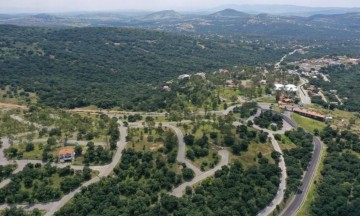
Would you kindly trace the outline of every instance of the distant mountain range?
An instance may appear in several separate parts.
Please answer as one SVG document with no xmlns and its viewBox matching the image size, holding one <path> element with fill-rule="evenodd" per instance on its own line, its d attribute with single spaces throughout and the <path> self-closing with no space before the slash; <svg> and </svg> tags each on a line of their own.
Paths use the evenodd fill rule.
<svg viewBox="0 0 360 216">
<path fill-rule="evenodd" d="M 356 12 L 360 12 L 360 8 L 355 8 L 357 7 L 351 8 L 329 7 L 310 7 L 290 5 L 234 5 L 224 5 L 208 10 L 214 12 L 225 9 L 230 8 L 247 13 L 252 14 L 257 14 L 264 13 L 277 15 L 288 16 L 302 16 L 306 17 L 318 14 L 339 14 Z"/>
<path fill-rule="evenodd" d="M 214 34 L 225 36 L 237 34 L 259 35 L 272 36 L 270 35 L 280 36 L 284 35 L 286 36 L 306 38 L 306 34 L 317 34 L 321 39 L 324 35 L 331 36 L 336 35 L 359 34 L 360 28 L 360 12 L 347 13 L 341 14 L 317 14 L 309 17 L 295 16 L 285 16 L 267 13 L 255 14 L 251 14 L 228 8 L 226 9 L 207 14 L 191 13 L 182 13 L 171 10 L 160 11 L 158 12 L 131 16 L 113 12 L 107 13 L 61 14 L 10 15 L 0 14 L 0 24 L 6 24 L 24 26 L 66 27 L 104 26 L 113 27 L 132 27 L 174 32 L 205 34 L 211 35 Z M 292 6 L 289 6 L 291 12 Z"/>
</svg>

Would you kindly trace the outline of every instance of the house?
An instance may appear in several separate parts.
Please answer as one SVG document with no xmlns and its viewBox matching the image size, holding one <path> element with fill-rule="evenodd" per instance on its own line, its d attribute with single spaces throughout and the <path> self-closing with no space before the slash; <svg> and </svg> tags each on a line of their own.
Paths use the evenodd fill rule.
<svg viewBox="0 0 360 216">
<path fill-rule="evenodd" d="M 321 98 L 322 96 L 321 95 L 316 93 L 311 93 L 313 94 L 310 96 L 315 97 Z"/>
<path fill-rule="evenodd" d="M 307 87 L 307 90 L 310 91 L 314 91 L 316 89 L 314 85 L 311 85 Z"/>
<path fill-rule="evenodd" d="M 73 161 L 75 158 L 75 150 L 71 148 L 66 148 L 68 149 L 61 149 L 59 152 L 59 162 L 64 163 L 62 162 Z"/>
<path fill-rule="evenodd" d="M 337 90 L 330 90 L 330 93 L 336 94 L 337 92 Z"/>
</svg>

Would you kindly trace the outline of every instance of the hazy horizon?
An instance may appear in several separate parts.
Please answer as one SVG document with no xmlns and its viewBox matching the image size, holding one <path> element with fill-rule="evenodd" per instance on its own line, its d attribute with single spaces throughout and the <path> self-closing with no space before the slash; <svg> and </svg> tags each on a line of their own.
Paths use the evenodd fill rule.
<svg viewBox="0 0 360 216">
<path fill-rule="evenodd" d="M 186 11 L 205 10 L 222 6 L 227 5 L 289 5 L 311 7 L 322 7 L 326 8 L 331 7 L 340 7 L 345 8 L 360 7 L 360 1 L 356 0 L 331 1 L 321 0 L 300 0 L 296 1 L 292 0 L 269 0 L 264 4 L 264 1 L 258 0 L 224 0 L 219 3 L 219 1 L 213 0 L 184 0 L 180 1 L 172 0 L 136 0 L 131 2 L 122 0 L 104 0 L 100 1 L 96 0 L 56 0 L 52 1 L 46 0 L 14 0 L 10 1 L 6 0 L 0 0 L 0 13 L 55 13 L 66 12 L 89 11 L 126 11 L 133 10 L 142 11 L 175 10 Z"/>
</svg>

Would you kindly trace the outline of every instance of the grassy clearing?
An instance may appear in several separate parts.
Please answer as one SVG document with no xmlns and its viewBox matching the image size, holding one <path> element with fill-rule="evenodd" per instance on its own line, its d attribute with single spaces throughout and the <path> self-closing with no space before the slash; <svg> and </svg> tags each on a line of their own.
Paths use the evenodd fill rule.
<svg viewBox="0 0 360 216">
<path fill-rule="evenodd" d="M 310 118 L 304 117 L 298 114 L 294 113 L 292 113 L 292 118 L 296 123 L 298 126 L 303 128 L 307 131 L 311 133 L 314 133 L 315 128 L 316 129 L 320 130 L 324 128 L 326 125 L 324 122 L 321 122 Z"/>
<path fill-rule="evenodd" d="M 28 151 L 25 150 L 27 144 L 25 143 L 14 144 L 13 147 L 19 150 L 17 151 L 23 153 L 22 159 L 36 160 L 41 160 L 44 149 L 45 148 L 47 144 L 44 142 L 36 142 L 38 143 L 33 143 L 34 145 L 34 150 L 26 152 Z M 56 158 L 60 149 L 63 147 L 63 144 L 58 143 L 56 144 L 51 146 L 51 148 L 50 153 Z M 73 148 L 71 147 L 66 147 L 69 148 Z"/>
<path fill-rule="evenodd" d="M 227 103 L 231 102 L 231 100 L 235 95 L 235 97 L 240 96 L 240 91 L 236 88 L 232 88 L 226 87 L 220 86 L 222 87 L 218 87 L 217 90 L 219 93 L 220 97 L 221 97 L 225 98 Z"/>
<path fill-rule="evenodd" d="M 209 154 L 205 157 L 196 158 L 194 161 L 191 162 L 196 166 L 199 167 L 202 171 L 206 171 L 211 169 L 217 165 L 218 161 L 222 160 L 221 159 L 219 155 L 218 156 L 218 151 L 211 147 L 209 149 Z"/>
<path fill-rule="evenodd" d="M 263 103 L 274 103 L 275 105 L 276 101 L 275 97 L 260 97 L 262 98 L 258 98 L 257 101 Z"/>
<path fill-rule="evenodd" d="M 230 163 L 232 163 L 236 160 L 239 160 L 244 166 L 246 168 L 250 167 L 258 163 L 255 162 L 258 160 L 257 156 L 260 151 L 264 157 L 268 159 L 270 163 L 274 164 L 275 163 L 273 159 L 271 157 L 271 153 L 273 149 L 272 145 L 268 142 L 263 144 L 261 143 L 254 143 L 256 142 L 252 143 L 248 146 L 248 151 L 244 152 L 243 153 L 242 151 L 240 155 L 235 155 L 231 153 L 231 149 L 227 149 L 230 153 Z"/>
<path fill-rule="evenodd" d="M 327 154 L 326 147 L 327 146 L 323 145 L 321 157 L 319 166 L 314 175 L 314 180 L 311 185 L 308 192 L 307 196 L 304 203 L 296 215 L 299 216 L 310 216 L 310 210 L 312 202 L 314 201 L 316 197 L 316 193 L 317 183 L 319 183 L 321 179 L 321 175 L 320 173 L 321 171 L 324 167 L 324 160 Z"/>
<path fill-rule="evenodd" d="M 163 137 L 158 134 L 157 135 L 153 129 L 151 133 L 146 133 L 144 132 L 144 128 L 131 128 L 133 129 L 129 129 L 132 137 L 129 143 L 126 147 L 127 148 L 132 148 L 137 151 L 146 151 L 155 152 L 164 146 L 163 141 Z M 163 128 L 164 131 L 169 129 Z"/>
<path fill-rule="evenodd" d="M 283 134 L 281 136 L 281 141 L 278 141 L 279 144 L 282 150 L 295 148 L 296 146 L 288 137 Z"/>
</svg>

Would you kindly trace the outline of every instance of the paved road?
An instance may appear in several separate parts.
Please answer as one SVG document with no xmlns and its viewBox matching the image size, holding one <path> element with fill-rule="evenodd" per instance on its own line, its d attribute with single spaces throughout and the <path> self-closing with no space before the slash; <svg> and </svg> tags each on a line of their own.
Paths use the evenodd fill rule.
<svg viewBox="0 0 360 216">
<path fill-rule="evenodd" d="M 313 177 L 314 176 L 319 163 L 322 150 L 322 146 L 321 142 L 318 137 L 313 137 L 314 145 L 314 150 L 312 158 L 306 173 L 303 179 L 302 184 L 299 189 L 303 191 L 303 192 L 299 194 L 295 194 L 295 195 L 291 201 L 283 211 L 280 215 L 283 216 L 294 216 L 305 200 L 307 195 L 307 191 L 309 190 Z"/>
<path fill-rule="evenodd" d="M 200 175 L 196 175 L 191 181 L 182 183 L 182 184 L 175 188 L 171 193 L 173 195 L 177 197 L 181 197 L 182 196 L 184 191 L 187 186 L 191 186 L 205 179 L 214 175 L 216 171 L 221 169 L 221 168 L 229 163 L 229 152 L 226 150 L 221 150 L 218 152 L 221 157 L 221 161 L 220 162 L 217 166 L 210 170 L 206 172 L 201 173 Z"/>
<path fill-rule="evenodd" d="M 217 170 L 221 169 L 221 167 L 228 164 L 229 160 L 229 152 L 226 150 L 221 150 L 217 153 L 221 156 L 221 160 L 220 162 L 217 166 L 210 170 L 205 172 L 202 172 L 199 168 L 192 164 L 191 160 L 186 159 L 186 145 L 184 141 L 184 136 L 182 132 L 178 127 L 174 126 L 175 122 L 162 122 L 162 126 L 167 127 L 171 129 L 176 133 L 178 140 L 178 148 L 177 161 L 181 163 L 185 163 L 186 167 L 187 167 L 193 170 L 195 174 L 195 176 L 191 181 L 187 182 L 185 182 L 174 189 L 171 193 L 173 195 L 177 197 L 181 197 L 182 196 L 184 191 L 187 186 L 191 186 L 213 175 Z M 134 127 L 143 127 L 143 123 L 138 122 L 136 123 L 129 124 L 129 126 Z M 223 112 L 230 112 L 231 108 L 228 110 Z"/>
<path fill-rule="evenodd" d="M 322 91 L 319 91 L 319 95 L 323 98 L 321 99 L 324 100 L 327 104 L 328 101 Z"/>
<path fill-rule="evenodd" d="M 36 204 L 28 206 L 29 205 L 17 205 L 20 207 L 30 210 L 37 208 L 46 211 L 46 215 L 52 215 L 68 202 L 76 193 L 80 192 L 82 188 L 90 185 L 94 183 L 99 181 L 103 177 L 105 177 L 109 175 L 120 161 L 123 151 L 126 145 L 127 128 L 123 126 L 122 122 L 119 121 L 119 128 L 121 137 L 119 142 L 117 143 L 118 147 L 112 161 L 109 165 L 101 166 L 90 166 L 91 169 L 100 171 L 98 176 L 82 184 L 83 185 L 70 193 L 62 197 L 61 200 L 53 202 Z M 9 139 L 5 138 L 1 138 L 3 142 L 3 146 L 0 150 L 0 164 L 6 165 L 7 164 L 11 164 L 11 161 L 9 161 L 4 157 L 3 150 L 10 147 Z M 15 160 L 15 162 L 18 166 L 14 173 L 21 171 L 28 163 L 44 163 L 39 160 Z M 0 188 L 5 186 L 11 181 L 8 179 L 6 179 L 0 183 Z M 82 170 L 84 166 L 78 166 L 70 165 L 72 169 Z M 69 164 L 57 164 L 53 163 L 52 165 L 59 167 L 64 167 Z M 0 209 L 11 207 L 5 203 L 4 205 L 0 205 Z M 24 135 L 23 133 L 19 135 Z"/>
<path fill-rule="evenodd" d="M 300 186 L 300 190 L 304 191 L 303 192 L 299 194 L 295 194 L 291 201 L 290 201 L 280 215 L 283 216 L 291 216 L 296 215 L 296 213 L 301 206 L 302 204 L 305 200 L 307 195 L 307 191 L 308 191 L 311 185 L 312 180 L 317 168 L 320 161 L 321 154 L 322 150 L 322 146 L 321 142 L 319 138 L 314 136 L 313 139 L 314 145 L 314 149 L 311 161 L 310 162 L 307 171 L 306 171 L 302 181 L 302 185 Z M 284 120 L 290 125 L 295 128 L 299 127 L 293 122 L 288 113 L 284 113 L 286 114 L 281 114 Z M 260 107 L 266 108 L 266 104 L 263 104 L 264 105 Z"/>
<path fill-rule="evenodd" d="M 275 63 L 275 69 L 276 69 L 280 68 L 280 64 L 289 56 L 294 54 L 299 51 L 303 50 L 302 48 L 300 49 L 296 49 L 293 51 L 285 55 L 281 58 L 279 62 Z M 307 48 L 306 46 L 305 48 Z"/>
<path fill-rule="evenodd" d="M 287 176 L 286 167 L 284 159 L 281 148 L 276 140 L 273 135 L 273 131 L 272 131 L 258 127 L 257 125 L 253 125 L 254 128 L 260 130 L 264 130 L 262 131 L 268 132 L 268 136 L 271 140 L 272 145 L 275 151 L 279 152 L 281 154 L 280 156 L 280 160 L 278 165 L 281 170 L 281 175 L 279 187 L 276 195 L 273 199 L 271 203 L 265 208 L 258 213 L 258 216 L 266 216 L 270 214 L 275 210 L 277 205 L 281 204 L 283 200 L 286 187 L 286 180 Z"/>
<path fill-rule="evenodd" d="M 185 163 L 188 167 L 193 169 L 196 175 L 196 176 L 192 181 L 184 183 L 177 188 L 171 193 L 176 196 L 181 196 L 186 186 L 194 184 L 214 174 L 216 170 L 220 169 L 224 165 L 228 164 L 229 159 L 228 152 L 224 150 L 219 151 L 219 153 L 222 157 L 221 162 L 213 169 L 206 172 L 202 172 L 185 158 L 185 145 L 183 141 L 183 135 L 180 129 L 168 123 L 163 123 L 164 126 L 171 128 L 176 132 L 179 140 L 179 149 L 178 160 Z M 292 215 L 296 212 L 305 198 L 306 192 L 308 189 L 320 158 L 321 144 L 318 138 L 314 137 L 315 148 L 312 160 L 310 163 L 309 168 L 304 177 L 303 184 L 301 188 L 304 192 L 301 194 L 297 194 L 291 202 L 281 214 L 287 216 Z M 121 139 L 118 143 L 118 149 L 111 164 L 103 166 L 90 167 L 93 169 L 100 171 L 99 177 L 91 179 L 90 181 L 84 183 L 83 187 L 94 183 L 100 180 L 100 177 L 104 177 L 110 174 L 121 158 L 121 153 L 125 146 L 126 128 L 122 126 L 120 127 L 121 135 Z M 277 193 L 274 199 L 269 206 L 262 210 L 258 215 L 267 215 L 271 213 L 282 200 L 286 186 L 286 168 L 282 154 L 279 165 L 282 171 L 281 182 Z M 64 205 L 77 193 L 82 190 L 79 187 L 78 189 L 63 197 L 60 201 L 44 204 L 38 204 L 30 206 L 23 206 L 29 209 L 39 208 L 47 211 L 47 215 L 52 215 Z M 286 124 L 286 129 L 292 127 L 296 128 L 296 124 L 291 119 L 289 113 L 281 114 Z M 270 138 L 275 150 L 281 153 L 281 149 L 273 136 L 273 131 L 268 131 Z M 218 111 L 212 111 L 217 115 L 226 115 L 237 105 L 234 105 L 226 110 Z M 4 163 L 8 164 L 9 163 L 4 157 L 2 149 L 0 152 L 0 164 Z M 19 160 L 18 163 L 20 166 L 17 170 L 21 170 L 25 164 L 30 161 Z M 259 104 L 262 109 L 268 109 L 270 104 L 261 103 L 263 104 Z M 9 143 L 4 139 L 3 149 L 9 147 Z M 9 207 L 6 205 L 2 205 L 0 208 Z M 73 167 L 81 169 L 82 166 Z M 276 133 L 282 133 L 285 131 L 279 131 Z M 259 110 L 257 114 L 259 116 Z"/>
<path fill-rule="evenodd" d="M 308 83 L 308 80 L 304 79 L 305 78 L 300 78 L 301 82 L 302 83 L 298 86 L 298 90 L 299 94 L 302 104 L 311 104 L 311 99 L 308 94 L 308 91 L 303 88 L 304 84 Z"/>
<path fill-rule="evenodd" d="M 186 159 L 186 146 L 184 140 L 184 136 L 182 132 L 179 128 L 172 125 L 168 123 L 163 123 L 163 126 L 172 129 L 176 134 L 178 138 L 178 150 L 177 161 L 179 161 L 181 163 L 185 163 L 187 167 L 192 169 L 195 173 L 196 177 L 204 173 L 199 169 L 199 168 L 192 164 L 190 160 Z"/>
</svg>

